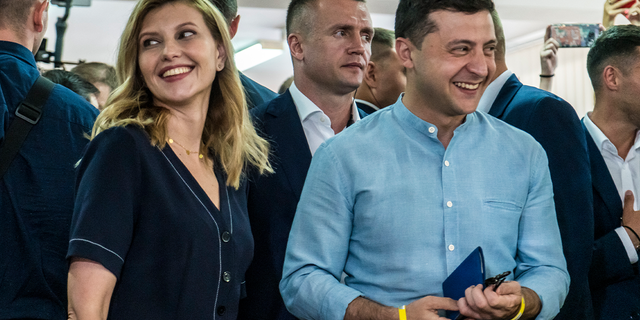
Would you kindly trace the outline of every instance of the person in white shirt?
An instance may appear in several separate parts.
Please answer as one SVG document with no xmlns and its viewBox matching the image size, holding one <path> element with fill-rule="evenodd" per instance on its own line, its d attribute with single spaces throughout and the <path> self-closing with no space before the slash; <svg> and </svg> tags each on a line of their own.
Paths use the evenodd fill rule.
<svg viewBox="0 0 640 320">
<path fill-rule="evenodd" d="M 640 223 L 639 199 L 640 185 L 640 27 L 632 25 L 613 26 L 601 35 L 590 50 L 587 59 L 587 67 L 596 95 L 594 110 L 582 118 L 590 154 L 594 202 L 595 241 L 593 260 L 590 272 L 590 283 L 596 319 L 640 319 L 640 277 L 638 273 L 638 258 Z"/>
<path fill-rule="evenodd" d="M 255 242 L 254 259 L 246 274 L 247 297 L 241 301 L 239 319 L 295 319 L 286 309 L 278 288 L 281 277 L 288 236 L 312 156 L 322 143 L 367 114 L 358 110 L 353 98 L 353 93 L 361 84 L 371 53 L 371 41 L 374 31 L 369 13 L 364 0 L 293 0 L 289 5 L 286 24 L 287 38 L 293 63 L 294 80 L 289 90 L 270 102 L 251 110 L 257 130 L 272 143 L 271 160 L 276 174 L 259 177 L 250 177 L 248 200 L 249 217 Z"/>
</svg>

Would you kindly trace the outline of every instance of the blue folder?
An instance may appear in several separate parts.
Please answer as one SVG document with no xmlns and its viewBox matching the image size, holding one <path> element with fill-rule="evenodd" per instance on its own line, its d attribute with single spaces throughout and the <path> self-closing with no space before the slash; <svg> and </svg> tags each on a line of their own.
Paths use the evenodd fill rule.
<svg viewBox="0 0 640 320">
<path fill-rule="evenodd" d="M 448 297 L 454 300 L 458 300 L 465 296 L 465 290 L 472 285 L 484 284 L 485 276 L 484 259 L 481 247 L 477 247 L 447 278 L 443 283 L 443 293 L 444 297 Z M 447 311 L 447 317 L 450 319 L 456 319 L 459 315 L 459 311 Z"/>
</svg>

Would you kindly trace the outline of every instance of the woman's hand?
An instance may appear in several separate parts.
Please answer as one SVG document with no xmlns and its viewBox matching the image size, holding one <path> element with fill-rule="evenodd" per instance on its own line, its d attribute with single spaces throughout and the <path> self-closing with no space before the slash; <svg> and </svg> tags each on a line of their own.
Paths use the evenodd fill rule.
<svg viewBox="0 0 640 320">
<path fill-rule="evenodd" d="M 102 320 L 106 319 L 108 314 L 110 301 L 116 282 L 116 276 L 99 263 L 87 259 L 77 258 L 73 258 L 69 268 L 68 281 L 68 319 L 78 320 Z"/>
</svg>

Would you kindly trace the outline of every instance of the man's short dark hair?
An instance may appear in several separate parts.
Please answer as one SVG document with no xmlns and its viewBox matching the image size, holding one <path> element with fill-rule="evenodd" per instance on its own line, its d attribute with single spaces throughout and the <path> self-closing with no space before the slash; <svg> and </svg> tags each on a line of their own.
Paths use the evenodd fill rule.
<svg viewBox="0 0 640 320">
<path fill-rule="evenodd" d="M 20 31 L 25 23 L 26 23 L 29 16 L 31 8 L 37 0 L 0 0 L 0 28 L 5 29 L 11 29 L 16 31 Z"/>
<path fill-rule="evenodd" d="M 237 4 L 237 0 L 210 0 L 213 5 L 221 12 L 227 22 L 229 26 L 231 22 L 237 15 L 237 10 L 238 6 Z"/>
<path fill-rule="evenodd" d="M 385 58 L 391 53 L 391 49 L 394 49 L 395 45 L 395 33 L 391 30 L 386 29 L 382 28 L 374 28 L 374 36 L 371 42 L 371 49 L 372 51 L 370 61 L 377 61 Z"/>
<path fill-rule="evenodd" d="M 91 102 L 91 94 L 95 95 L 99 94 L 99 90 L 95 86 L 78 75 L 74 73 L 68 71 L 62 70 L 50 70 L 43 73 L 43 77 L 47 78 L 53 82 L 61 85 L 69 89 L 82 97 L 89 102 Z"/>
<path fill-rule="evenodd" d="M 435 22 L 428 16 L 433 12 L 443 10 L 473 14 L 483 11 L 491 12 L 494 8 L 494 3 L 490 0 L 400 0 L 396 13 L 395 22 L 395 36 L 409 39 L 416 47 L 420 48 L 424 39 L 428 34 L 436 31 L 436 27 Z"/>
<path fill-rule="evenodd" d="M 318 0 L 292 0 L 288 7 L 286 21 L 286 30 L 287 36 L 295 32 L 300 32 L 306 35 L 310 30 L 311 20 L 313 17 L 313 15 L 307 15 L 306 12 L 309 8 L 311 4 Z M 366 2 L 366 0 L 351 0 L 353 1 L 362 2 Z"/>
<path fill-rule="evenodd" d="M 610 28 L 601 34 L 591 47 L 587 57 L 587 69 L 594 91 L 598 92 L 602 85 L 602 74 L 605 68 L 610 65 L 620 69 L 624 75 L 628 75 L 629 69 L 637 60 L 640 53 L 640 26 L 630 25 L 618 25 Z"/>
<path fill-rule="evenodd" d="M 80 64 L 72 69 L 71 71 L 91 83 L 101 82 L 109 86 L 112 91 L 119 86 L 119 85 L 115 69 L 111 66 L 104 63 L 98 62 L 89 62 Z"/>
</svg>

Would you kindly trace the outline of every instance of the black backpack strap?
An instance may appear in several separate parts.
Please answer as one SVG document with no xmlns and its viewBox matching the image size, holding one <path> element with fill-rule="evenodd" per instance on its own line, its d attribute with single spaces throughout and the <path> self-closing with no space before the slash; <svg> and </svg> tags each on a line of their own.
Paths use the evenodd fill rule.
<svg viewBox="0 0 640 320">
<path fill-rule="evenodd" d="M 42 113 L 42 109 L 55 85 L 53 82 L 41 76 L 39 77 L 29 91 L 25 99 L 20 104 L 15 112 L 15 118 L 11 123 L 5 135 L 3 144 L 0 148 L 0 178 L 2 178 L 8 169 L 12 161 L 17 154 L 31 129 L 40 119 Z"/>
</svg>

